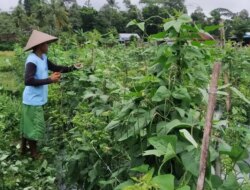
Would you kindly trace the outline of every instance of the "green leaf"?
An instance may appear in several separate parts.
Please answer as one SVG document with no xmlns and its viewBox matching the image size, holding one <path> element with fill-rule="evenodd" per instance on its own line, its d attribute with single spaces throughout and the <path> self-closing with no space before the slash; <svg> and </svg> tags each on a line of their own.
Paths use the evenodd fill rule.
<svg viewBox="0 0 250 190">
<path fill-rule="evenodd" d="M 229 122 L 228 120 L 220 120 L 218 121 L 214 121 L 213 126 L 213 128 L 215 128 L 219 130 L 224 131 L 223 128 L 223 127 L 227 127 Z"/>
<path fill-rule="evenodd" d="M 90 91 L 86 91 L 83 97 L 84 100 L 90 98 L 98 96 L 97 95 Z"/>
<path fill-rule="evenodd" d="M 134 25 L 138 24 L 136 23 L 138 22 L 134 19 L 135 20 L 131 20 L 126 26 L 127 27 Z"/>
<path fill-rule="evenodd" d="M 169 91 L 165 86 L 160 86 L 157 90 L 154 96 L 152 97 L 152 101 L 157 102 L 159 102 L 169 98 L 171 95 L 170 89 Z"/>
<path fill-rule="evenodd" d="M 242 173 L 244 173 L 249 174 L 250 172 L 250 165 L 245 161 L 241 161 L 237 162 L 237 164 L 239 167 Z"/>
<path fill-rule="evenodd" d="M 190 101 L 191 99 L 191 98 L 187 90 L 187 88 L 183 87 L 182 87 L 175 89 L 175 90 L 172 94 L 172 96 L 176 99 L 178 99 Z"/>
<path fill-rule="evenodd" d="M 239 90 L 234 87 L 230 87 L 231 90 L 240 98 L 247 103 L 250 104 L 250 101 L 245 97 L 246 96 L 242 94 Z"/>
<path fill-rule="evenodd" d="M 150 36 L 149 38 L 152 39 L 159 40 L 163 40 L 166 36 L 167 33 L 165 32 L 159 32 L 159 33 L 151 35 Z"/>
<path fill-rule="evenodd" d="M 100 80 L 99 78 L 93 75 L 90 75 L 88 81 L 95 83 L 96 82 Z"/>
<path fill-rule="evenodd" d="M 168 150 L 168 144 L 170 143 L 175 150 L 176 147 L 177 137 L 174 135 L 165 135 L 167 136 L 162 136 L 152 137 L 148 139 L 148 142 L 152 145 L 153 145 L 155 149 L 160 150 L 164 152 L 167 152 Z"/>
<path fill-rule="evenodd" d="M 164 160 L 163 158 L 163 163 L 164 163 L 170 160 L 176 156 L 175 150 L 174 150 L 173 146 L 169 143 L 167 147 L 168 147 L 168 149 L 166 153 L 165 151 Z"/>
<path fill-rule="evenodd" d="M 143 181 L 147 183 L 148 183 L 152 180 L 154 172 L 154 168 L 153 168 L 145 174 L 142 178 Z"/>
<path fill-rule="evenodd" d="M 142 30 L 144 33 L 145 29 L 145 23 L 143 22 L 138 23 L 135 19 L 133 20 L 132 20 L 125 26 L 127 27 L 135 25 L 139 27 L 141 31 Z"/>
<path fill-rule="evenodd" d="M 187 23 L 192 22 L 192 18 L 188 15 L 186 14 L 184 14 L 182 15 L 177 19 L 183 23 Z"/>
<path fill-rule="evenodd" d="M 162 136 L 158 137 L 152 137 L 148 140 L 150 144 L 154 146 L 155 150 L 148 150 L 143 153 L 144 156 L 149 155 L 154 155 L 158 157 L 165 155 L 164 156 L 163 163 L 164 163 L 173 158 L 176 156 L 175 150 L 176 148 L 177 137 L 175 136 Z"/>
<path fill-rule="evenodd" d="M 184 54 L 185 59 L 189 59 L 189 60 L 191 59 L 192 60 L 196 58 L 200 59 L 204 58 L 204 56 L 200 50 L 196 47 L 189 46 L 184 49 L 185 51 L 184 50 L 185 56 Z"/>
<path fill-rule="evenodd" d="M 192 45 L 197 47 L 201 47 L 201 42 L 197 41 L 192 41 L 191 43 Z"/>
<path fill-rule="evenodd" d="M 164 122 L 159 122 L 157 125 L 157 134 L 167 134 L 173 130 L 173 129 L 178 128 L 189 128 L 193 127 L 193 126 L 187 123 L 183 123 L 180 121 L 176 119 L 174 120 L 170 121 L 172 122 L 168 122 L 162 121 Z"/>
<path fill-rule="evenodd" d="M 219 147 L 219 152 L 223 154 L 226 154 L 235 162 L 246 159 L 247 157 L 248 159 L 248 153 L 247 149 L 240 147 L 242 146 L 236 145 L 232 147 L 227 144 L 224 142 L 220 142 Z"/>
<path fill-rule="evenodd" d="M 198 148 L 198 144 L 194 139 L 190 133 L 185 129 L 181 129 L 180 132 L 181 135 L 187 139 L 190 143 L 194 145 L 195 148 Z"/>
<path fill-rule="evenodd" d="M 174 25 L 173 26 L 177 33 L 178 32 L 179 33 L 181 28 L 182 22 L 178 20 L 174 23 Z"/>
<path fill-rule="evenodd" d="M 172 21 L 174 20 L 167 22 L 164 24 L 164 30 L 167 31 L 172 27 L 173 27 L 176 21 Z"/>
<path fill-rule="evenodd" d="M 204 29 L 204 31 L 209 32 L 219 29 L 221 26 L 219 25 L 213 25 L 209 26 L 206 26 Z"/>
<path fill-rule="evenodd" d="M 231 153 L 232 147 L 230 145 L 223 141 L 222 140 L 219 144 L 219 152 L 225 154 L 229 153 L 230 151 Z"/>
<path fill-rule="evenodd" d="M 104 187 L 108 185 L 114 184 L 116 181 L 116 180 L 114 177 L 113 179 L 107 180 L 101 180 L 100 179 L 99 184 L 103 186 L 101 187 Z"/>
<path fill-rule="evenodd" d="M 167 146 L 167 150 L 165 152 L 161 150 L 148 150 L 143 153 L 143 156 L 151 155 L 155 155 L 157 157 L 163 156 L 164 155 L 163 163 L 164 161 L 164 163 L 173 158 L 177 155 L 176 154 L 171 144 L 168 144 Z"/>
<path fill-rule="evenodd" d="M 175 190 L 190 190 L 192 189 L 188 186 L 186 185 L 177 189 Z"/>
<path fill-rule="evenodd" d="M 143 156 L 150 155 L 154 155 L 158 157 L 165 155 L 164 156 L 163 163 L 164 163 L 173 158 L 176 156 L 175 149 L 176 149 L 176 145 L 177 137 L 175 136 L 163 136 L 161 137 L 152 137 L 149 139 L 149 143 L 154 146 L 155 150 L 148 150 L 143 153 Z"/>
<path fill-rule="evenodd" d="M 232 160 L 236 162 L 242 160 L 249 158 L 248 157 L 248 152 L 246 148 L 242 148 L 242 147 L 238 145 L 234 145 L 236 146 L 233 146 L 231 152 L 228 153 L 230 154 L 228 154 Z"/>
<path fill-rule="evenodd" d="M 10 155 L 4 154 L 3 154 L 2 156 L 1 154 L 0 161 L 6 160 L 5 159 Z"/>
<path fill-rule="evenodd" d="M 216 175 L 212 175 L 210 180 L 213 188 L 216 189 L 218 189 L 223 183 L 222 179 L 218 176 Z"/>
<path fill-rule="evenodd" d="M 108 95 L 102 95 L 101 94 L 100 99 L 105 103 L 108 101 L 109 97 Z"/>
<path fill-rule="evenodd" d="M 209 148 L 210 158 L 210 162 L 212 162 L 216 160 L 216 158 L 220 157 L 219 156 L 219 154 L 211 145 Z"/>
<path fill-rule="evenodd" d="M 135 171 L 139 172 L 144 173 L 148 172 L 149 168 L 149 165 L 144 165 L 146 164 L 136 167 L 132 168 L 131 171 Z"/>
<path fill-rule="evenodd" d="M 46 169 L 48 165 L 48 164 L 47 160 L 44 160 L 41 166 L 41 169 Z"/>
<path fill-rule="evenodd" d="M 142 114 L 137 117 L 136 116 L 136 121 L 134 125 L 135 126 L 129 126 L 127 131 L 118 139 L 118 141 L 122 141 L 127 139 L 132 136 L 138 135 L 142 129 L 148 125 L 151 121 L 153 118 L 155 113 L 155 109 L 148 111 L 141 109 L 142 113 Z M 134 111 L 137 112 L 138 112 L 138 110 Z"/>
<path fill-rule="evenodd" d="M 118 114 L 118 118 L 121 119 L 127 116 L 131 111 L 132 110 L 134 109 L 135 105 L 133 102 L 127 102 L 125 105 Z"/>
<path fill-rule="evenodd" d="M 46 182 L 50 184 L 54 184 L 55 183 L 56 177 L 49 176 L 46 178 Z"/>
<path fill-rule="evenodd" d="M 208 103 L 208 99 L 209 95 L 207 91 L 205 90 L 207 89 L 204 89 L 198 88 L 201 93 L 203 98 L 203 99 L 201 100 L 207 104 Z"/>
<path fill-rule="evenodd" d="M 137 25 L 144 33 L 145 29 L 145 23 L 143 22 L 139 23 Z"/>
<path fill-rule="evenodd" d="M 119 126 L 120 125 L 120 121 L 118 120 L 112 120 L 105 128 L 105 130 L 111 130 Z"/>
<path fill-rule="evenodd" d="M 151 155 L 155 155 L 157 157 L 163 156 L 165 153 L 164 151 L 160 150 L 146 150 L 145 152 L 144 150 L 143 156 Z"/>
<path fill-rule="evenodd" d="M 204 44 L 207 45 L 212 46 L 217 44 L 217 41 L 215 40 L 208 40 L 204 41 Z"/>
<path fill-rule="evenodd" d="M 75 96 L 77 94 L 73 91 L 67 91 L 66 93 L 71 96 Z"/>
<path fill-rule="evenodd" d="M 227 178 L 223 183 L 223 185 L 218 189 L 221 190 L 236 190 L 240 188 L 239 184 L 238 184 L 236 176 L 232 173 L 230 173 Z"/>
<path fill-rule="evenodd" d="M 127 180 L 129 181 L 126 181 L 120 184 L 116 187 L 115 188 L 114 190 L 124 190 L 124 188 L 128 187 L 134 184 L 135 183 L 131 180 Z"/>
<path fill-rule="evenodd" d="M 199 149 L 195 149 L 189 152 L 185 152 L 181 154 L 181 159 L 184 166 L 187 171 L 191 172 L 194 176 L 198 176 L 199 172 L 199 165 L 200 155 L 200 151 L 197 150 Z"/>
<path fill-rule="evenodd" d="M 23 188 L 23 190 L 32 190 L 36 189 L 32 186 L 27 187 Z"/>
<path fill-rule="evenodd" d="M 175 107 L 175 108 L 183 119 L 184 115 L 185 117 L 185 110 L 181 108 L 177 107 Z"/>
<path fill-rule="evenodd" d="M 154 177 L 152 181 L 154 181 L 152 182 L 158 186 L 160 190 L 174 190 L 174 176 L 169 174 L 165 175 L 161 175 Z"/>
<path fill-rule="evenodd" d="M 231 84 L 226 84 L 222 86 L 218 86 L 218 90 L 226 89 L 227 88 L 231 86 Z"/>
</svg>

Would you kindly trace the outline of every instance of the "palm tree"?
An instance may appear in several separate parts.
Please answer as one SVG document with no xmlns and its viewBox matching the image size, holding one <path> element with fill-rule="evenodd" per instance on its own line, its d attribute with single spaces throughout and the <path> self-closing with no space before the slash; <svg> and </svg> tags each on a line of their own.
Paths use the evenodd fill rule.
<svg viewBox="0 0 250 190">
<path fill-rule="evenodd" d="M 64 3 L 62 0 L 51 0 L 50 9 L 51 14 L 53 21 L 54 25 L 55 23 L 55 28 L 56 30 L 60 30 L 64 27 L 68 27 L 69 25 L 68 17 L 68 13 L 65 8 Z M 53 26 L 52 27 L 53 29 Z"/>
<path fill-rule="evenodd" d="M 72 3 L 77 4 L 77 1 L 75 0 L 63 0 L 64 3 Z"/>
<path fill-rule="evenodd" d="M 107 0 L 108 5 L 112 8 L 118 8 L 117 2 L 114 0 Z"/>
<path fill-rule="evenodd" d="M 230 18 L 235 17 L 233 16 L 237 15 L 228 9 L 224 8 L 216 8 L 218 9 L 214 9 L 211 13 L 212 15 L 212 12 L 215 12 L 219 13 L 220 17 L 222 16 Z"/>
<path fill-rule="evenodd" d="M 116 10 L 114 9 L 117 8 L 118 8 L 117 2 L 114 0 L 106 0 L 108 4 L 103 6 L 102 9 L 104 11 L 108 13 L 109 15 L 109 25 L 112 26 L 113 22 L 113 16 Z"/>
</svg>

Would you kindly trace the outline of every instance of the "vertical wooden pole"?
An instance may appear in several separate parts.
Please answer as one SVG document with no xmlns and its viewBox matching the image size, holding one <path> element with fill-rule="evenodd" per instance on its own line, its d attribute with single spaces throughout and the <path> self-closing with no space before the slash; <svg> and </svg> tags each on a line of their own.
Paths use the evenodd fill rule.
<svg viewBox="0 0 250 190">
<path fill-rule="evenodd" d="M 231 91 L 229 88 L 227 91 L 228 96 L 227 94 L 226 99 L 226 110 L 228 114 L 230 113 L 231 109 Z M 227 85 L 231 82 L 230 81 L 229 71 L 226 71 L 224 74 L 224 84 Z"/>
<path fill-rule="evenodd" d="M 218 82 L 221 65 L 220 63 L 215 63 L 213 69 L 212 80 L 211 78 L 209 93 L 209 97 L 207 111 L 206 119 L 204 128 L 202 144 L 201 155 L 200 164 L 199 175 L 197 183 L 197 187 L 196 190 L 203 190 L 204 185 L 205 175 L 207 160 L 208 151 L 210 138 L 211 131 L 212 125 L 213 116 L 216 103 L 217 84 Z"/>
</svg>

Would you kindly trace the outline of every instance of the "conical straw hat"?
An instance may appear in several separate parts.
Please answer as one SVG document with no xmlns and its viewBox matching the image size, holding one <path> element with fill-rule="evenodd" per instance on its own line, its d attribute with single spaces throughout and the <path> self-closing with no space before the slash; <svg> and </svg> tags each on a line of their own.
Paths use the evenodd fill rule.
<svg viewBox="0 0 250 190">
<path fill-rule="evenodd" d="M 40 44 L 47 42 L 47 43 L 56 41 L 58 38 L 47 34 L 36 30 L 33 30 L 33 31 L 24 49 L 24 51 L 27 51 Z"/>
</svg>

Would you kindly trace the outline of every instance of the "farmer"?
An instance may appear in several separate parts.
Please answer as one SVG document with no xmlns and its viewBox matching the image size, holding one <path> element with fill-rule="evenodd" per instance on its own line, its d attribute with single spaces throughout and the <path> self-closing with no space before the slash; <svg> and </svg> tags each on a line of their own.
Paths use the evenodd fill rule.
<svg viewBox="0 0 250 190">
<path fill-rule="evenodd" d="M 75 70 L 82 65 L 76 64 L 69 67 L 61 66 L 53 64 L 47 57 L 46 54 L 48 51 L 48 44 L 56 41 L 57 38 L 48 34 L 34 30 L 31 35 L 23 51 L 33 50 L 28 56 L 25 63 L 25 88 L 23 92 L 23 103 L 21 121 L 21 154 L 25 154 L 27 151 L 27 143 L 29 146 L 32 158 L 35 159 L 39 158 L 37 147 L 37 142 L 42 140 L 44 135 L 45 129 L 45 122 L 44 118 L 43 105 L 47 104 L 48 92 L 48 84 L 56 83 L 59 82 L 62 73 L 70 72 Z M 53 73 L 48 77 L 48 70 L 53 71 Z"/>
</svg>

